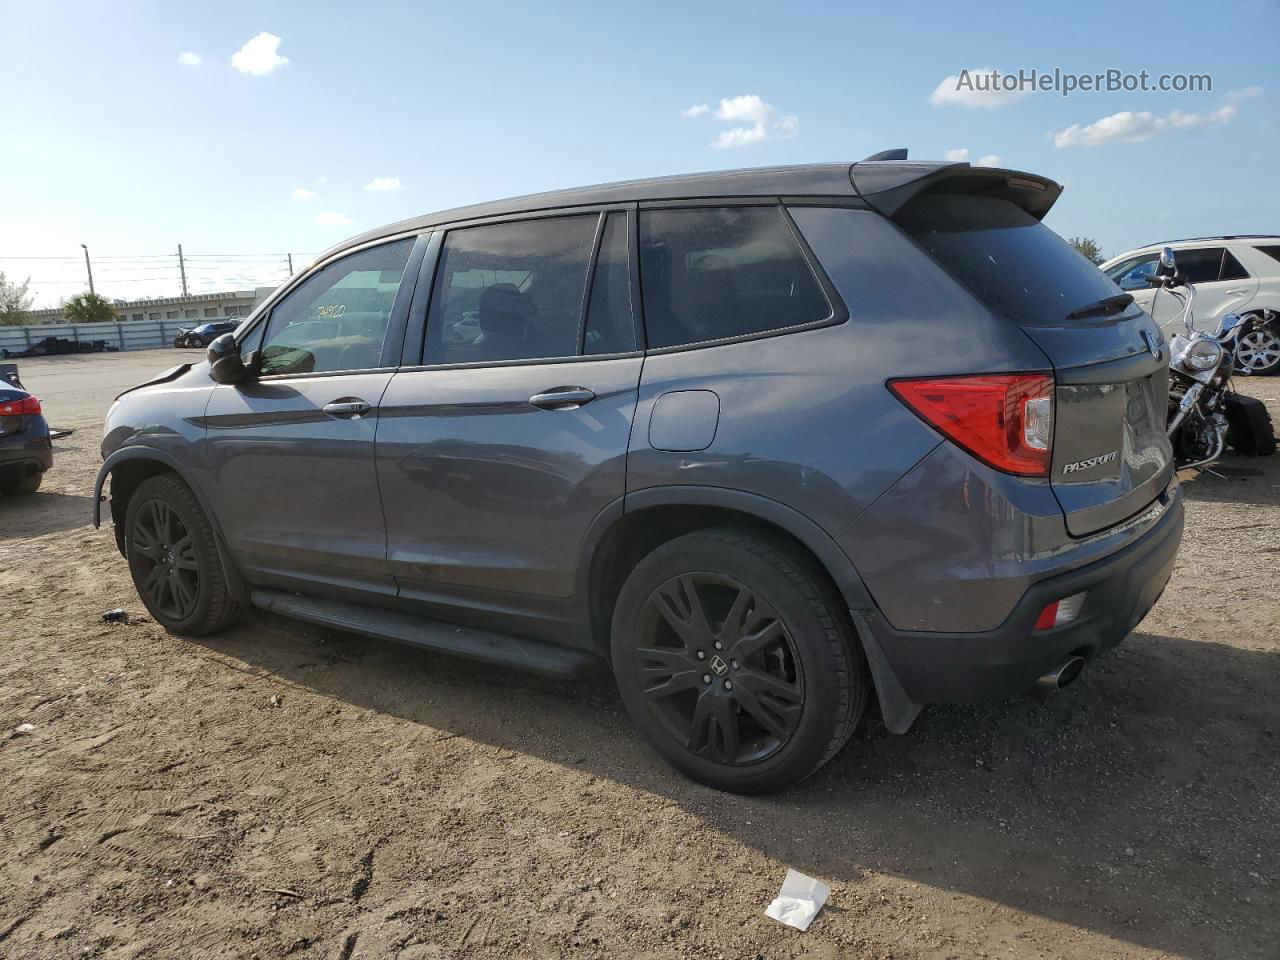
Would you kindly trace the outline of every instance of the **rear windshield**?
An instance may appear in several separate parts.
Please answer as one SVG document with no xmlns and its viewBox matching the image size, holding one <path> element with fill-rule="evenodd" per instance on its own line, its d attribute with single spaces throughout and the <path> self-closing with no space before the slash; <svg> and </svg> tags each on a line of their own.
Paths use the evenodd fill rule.
<svg viewBox="0 0 1280 960">
<path fill-rule="evenodd" d="M 921 196 L 910 203 L 894 218 L 909 234 L 990 308 L 1018 323 L 1062 324 L 1069 313 L 1122 292 L 1095 266 L 1058 235 L 1011 202 L 994 197 L 940 193 Z"/>
</svg>

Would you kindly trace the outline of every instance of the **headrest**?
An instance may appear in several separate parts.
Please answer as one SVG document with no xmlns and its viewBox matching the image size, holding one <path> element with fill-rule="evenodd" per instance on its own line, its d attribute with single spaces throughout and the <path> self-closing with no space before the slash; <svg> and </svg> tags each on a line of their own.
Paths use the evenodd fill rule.
<svg viewBox="0 0 1280 960">
<path fill-rule="evenodd" d="M 530 320 L 536 314 L 536 309 L 530 298 L 511 283 L 497 283 L 482 291 L 478 306 L 478 322 L 483 333 L 510 336 L 520 335 L 524 332 Z"/>
</svg>

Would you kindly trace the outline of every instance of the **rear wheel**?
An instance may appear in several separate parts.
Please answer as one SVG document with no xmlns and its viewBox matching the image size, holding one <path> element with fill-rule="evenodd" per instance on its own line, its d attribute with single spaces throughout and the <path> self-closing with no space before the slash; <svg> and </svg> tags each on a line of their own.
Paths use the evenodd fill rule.
<svg viewBox="0 0 1280 960">
<path fill-rule="evenodd" d="M 1280 366 L 1280 338 L 1271 327 L 1259 325 L 1250 330 L 1239 338 L 1235 352 L 1235 366 L 1237 371 L 1244 374 L 1263 375 L 1275 372 Z"/>
<path fill-rule="evenodd" d="M 133 581 L 145 606 L 157 622 L 171 632 L 195 636 L 207 634 L 226 626 L 239 615 L 241 607 L 230 595 L 212 527 L 191 490 L 176 475 L 164 474 L 149 478 L 139 485 L 129 502 L 125 522 L 126 553 Z"/>
<path fill-rule="evenodd" d="M 870 691 L 869 671 L 838 596 L 812 561 L 786 542 L 748 531 L 717 529 L 686 535 L 661 546 L 641 561 L 625 582 L 616 605 L 612 629 L 612 663 L 630 717 L 666 760 L 693 779 L 732 792 L 759 793 L 784 787 L 812 774 L 839 751 L 858 724 Z"/>
<path fill-rule="evenodd" d="M 20 468 L 0 472 L 0 494 L 8 496 L 17 496 L 34 494 L 41 486 L 44 472 L 37 468 Z"/>
</svg>

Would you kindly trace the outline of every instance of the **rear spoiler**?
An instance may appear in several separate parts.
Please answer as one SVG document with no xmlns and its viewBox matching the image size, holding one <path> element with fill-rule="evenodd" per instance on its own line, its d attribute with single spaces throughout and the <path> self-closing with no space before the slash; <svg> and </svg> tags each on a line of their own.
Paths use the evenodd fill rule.
<svg viewBox="0 0 1280 960">
<path fill-rule="evenodd" d="M 967 163 L 925 162 L 897 162 L 869 158 L 850 166 L 850 180 L 855 190 L 872 208 L 891 218 L 910 200 L 924 192 L 971 193 L 992 196 L 1009 201 L 1040 221 L 1047 214 L 1061 194 L 1063 186 L 1049 179 L 1013 170 L 971 166 Z"/>
</svg>

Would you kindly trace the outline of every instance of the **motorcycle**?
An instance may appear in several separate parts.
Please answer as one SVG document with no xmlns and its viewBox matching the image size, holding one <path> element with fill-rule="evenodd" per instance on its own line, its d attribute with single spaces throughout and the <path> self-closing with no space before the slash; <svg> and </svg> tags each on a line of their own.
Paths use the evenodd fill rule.
<svg viewBox="0 0 1280 960">
<path fill-rule="evenodd" d="M 1148 278 L 1148 283 L 1173 296 L 1183 307 L 1172 323 L 1182 320 L 1186 332 L 1173 335 L 1169 341 L 1169 400 L 1167 430 L 1179 469 L 1205 467 L 1218 459 L 1228 444 L 1244 455 L 1269 455 L 1275 452 L 1275 437 L 1270 417 L 1261 401 L 1235 393 L 1231 383 L 1241 332 L 1246 326 L 1242 318 L 1231 313 L 1222 317 L 1214 334 L 1194 329 L 1195 286 L 1178 271 L 1173 250 L 1165 246 L 1154 274 Z"/>
</svg>

